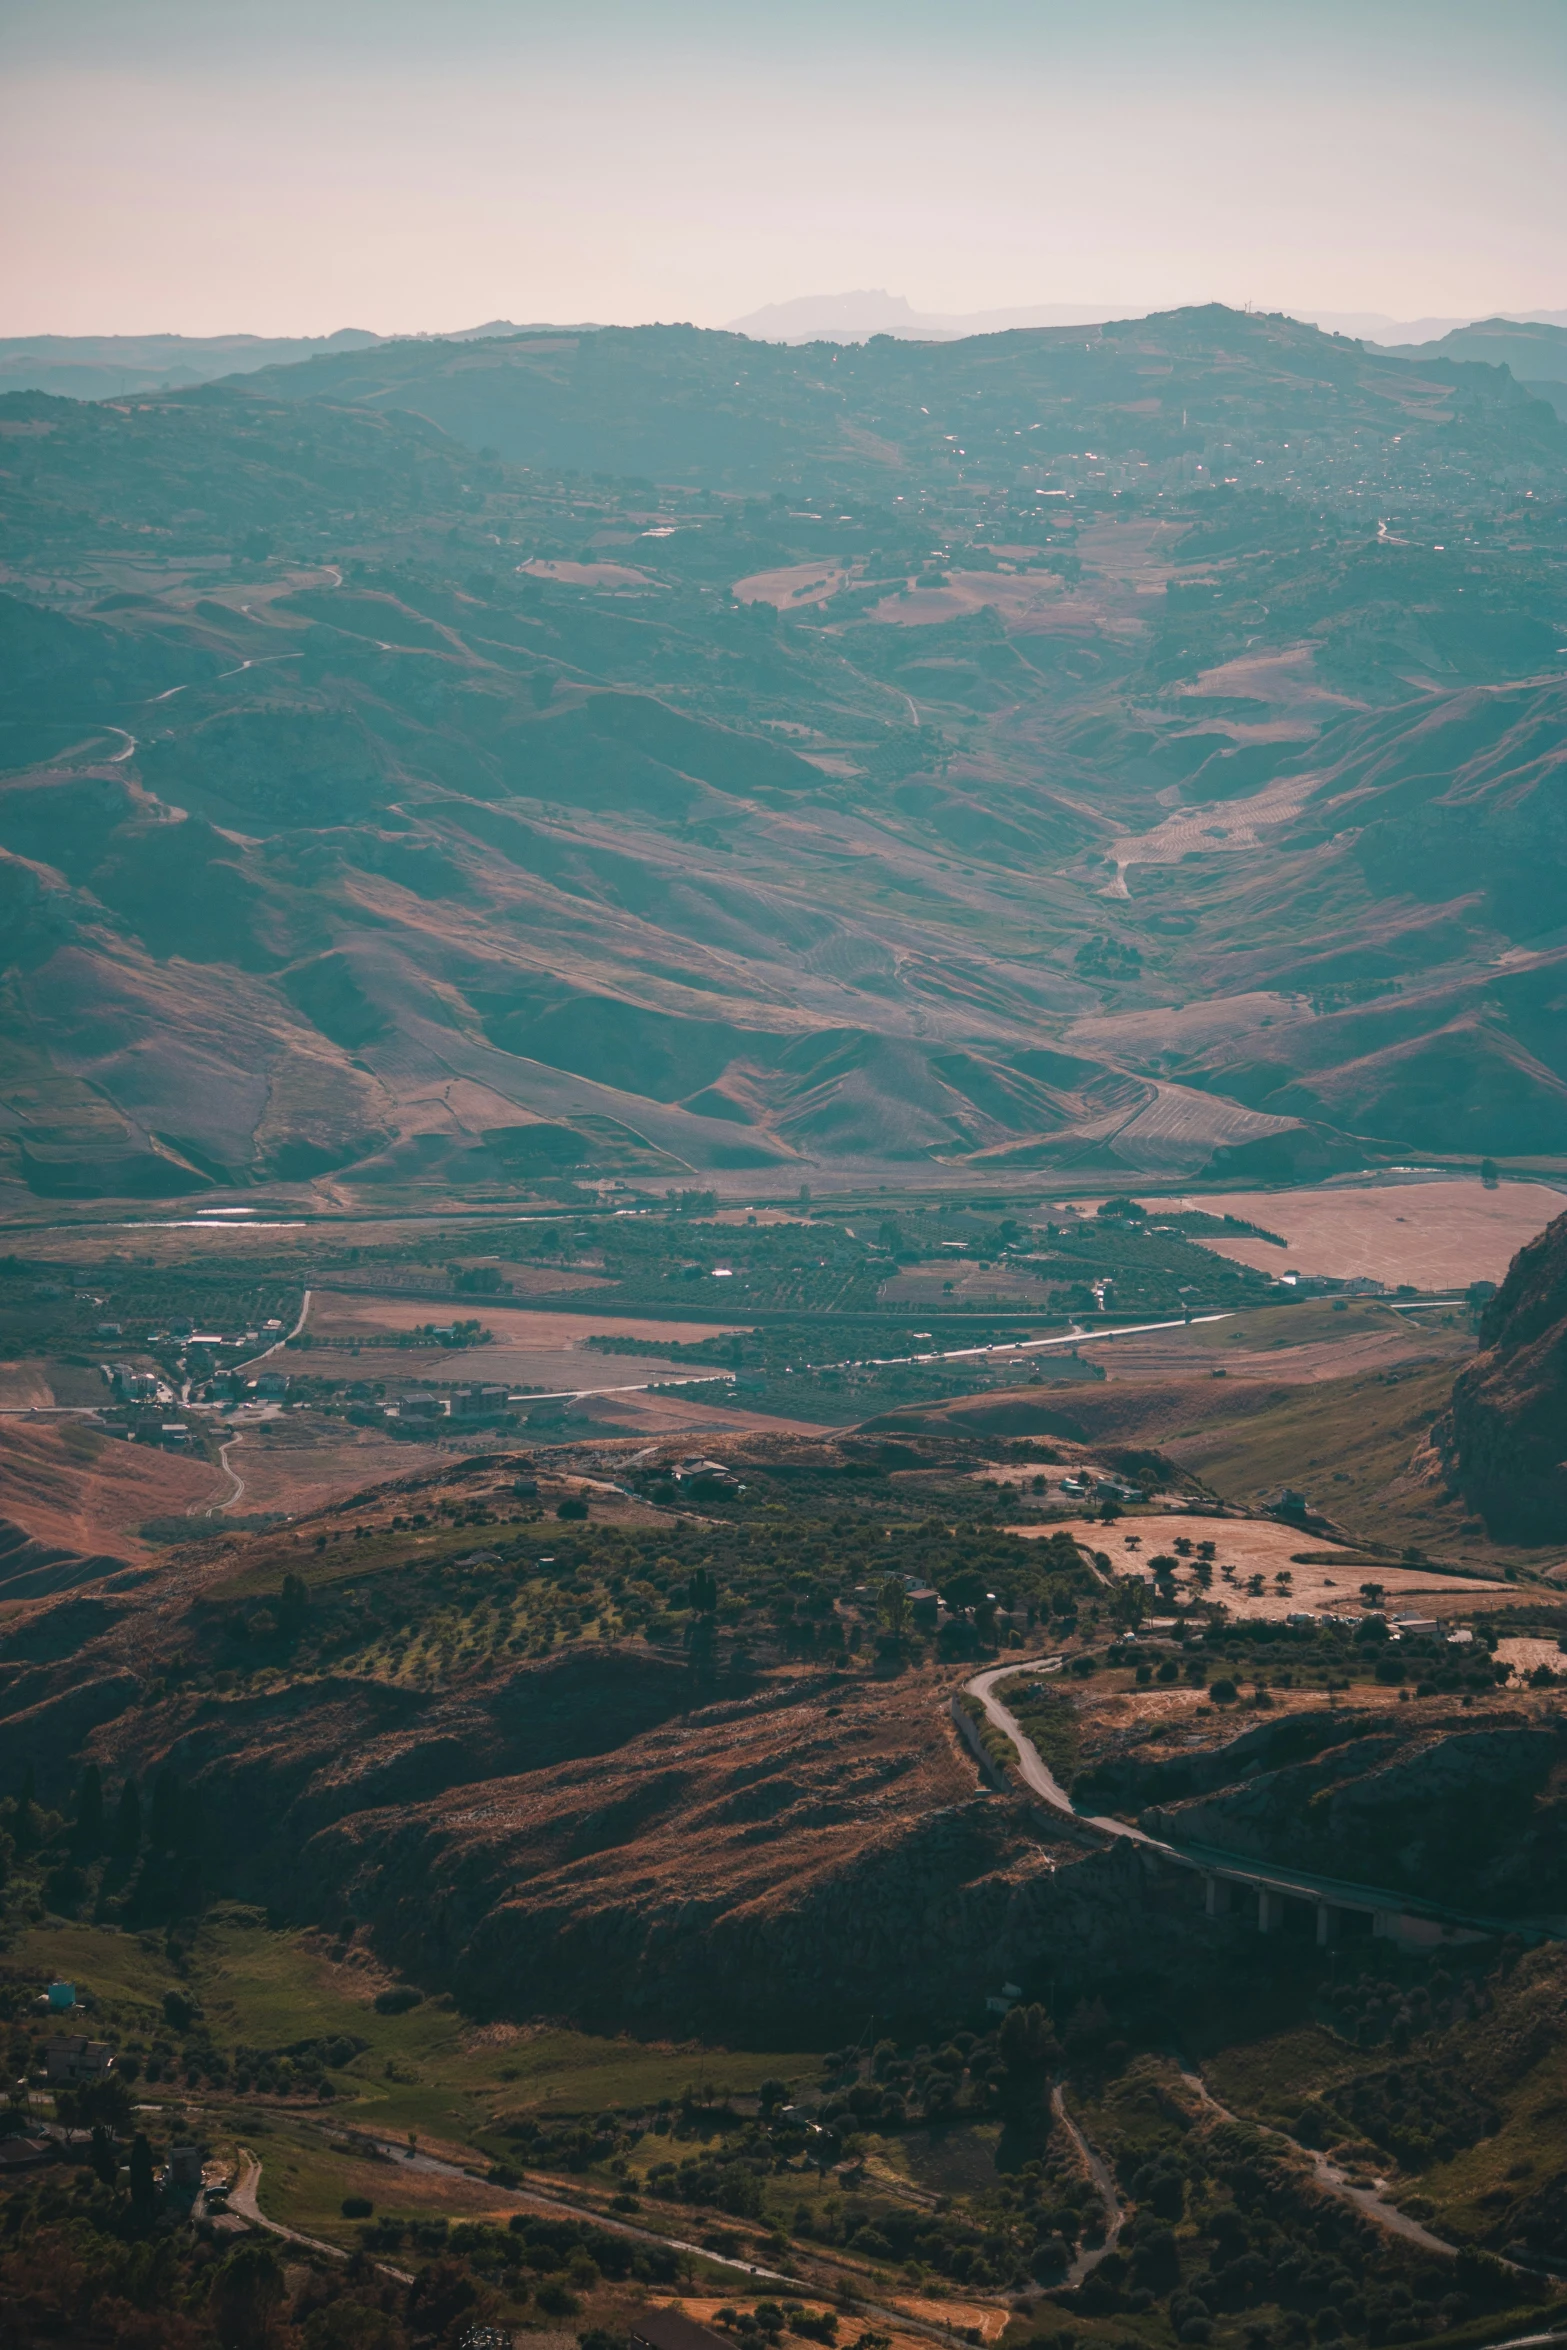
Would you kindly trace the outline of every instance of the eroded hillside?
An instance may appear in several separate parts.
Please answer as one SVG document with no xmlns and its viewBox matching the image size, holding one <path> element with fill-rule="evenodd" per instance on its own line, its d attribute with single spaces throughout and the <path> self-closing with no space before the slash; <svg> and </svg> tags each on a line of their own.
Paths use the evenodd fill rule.
<svg viewBox="0 0 1567 2350">
<path fill-rule="evenodd" d="M 5 400 L 2 853 L 9 1179 L 42 1197 L 162 1196 L 341 1175 L 382 1203 L 435 1188 L 510 1195 L 571 1169 L 774 1190 L 822 1175 L 901 1183 L 934 1167 L 958 1183 L 1022 1169 L 1313 1176 L 1408 1151 L 1550 1157 L 1567 1136 L 1561 1033 L 1559 683 L 1552 678 L 1564 427 L 1495 368 L 1379 357 L 1288 323 L 1209 310 L 1102 330 L 808 353 L 671 330 L 372 350 L 180 395 L 88 406 L 26 393 Z"/>
</svg>

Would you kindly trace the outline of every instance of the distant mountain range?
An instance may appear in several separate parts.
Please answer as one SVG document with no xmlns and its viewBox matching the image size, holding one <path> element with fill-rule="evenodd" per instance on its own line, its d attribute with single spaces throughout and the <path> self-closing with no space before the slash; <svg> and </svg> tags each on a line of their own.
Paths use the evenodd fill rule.
<svg viewBox="0 0 1567 2350">
<path fill-rule="evenodd" d="M 829 295 L 813 295 L 764 306 L 729 322 L 731 330 L 762 340 L 795 343 L 815 341 L 863 341 L 878 333 L 914 340 L 949 340 L 1012 330 L 1095 323 L 1144 315 L 1137 305 L 1077 304 L 1034 305 L 956 314 L 917 311 L 904 296 L 872 289 Z M 1400 320 L 1386 314 L 1312 311 L 1287 313 L 1325 330 L 1388 346 L 1421 345 L 1469 326 L 1469 320 L 1452 316 Z M 1567 311 L 1538 311 L 1519 315 L 1524 320 L 1567 329 Z"/>
<path fill-rule="evenodd" d="M 1516 320 L 1497 316 L 1462 327 L 1425 346 L 1383 345 L 1395 356 L 1425 360 L 1435 357 L 1509 367 L 1515 379 L 1556 407 L 1559 413 L 1567 413 L 1567 314 L 1558 314 L 1552 319 Z"/>
<path fill-rule="evenodd" d="M 1383 355 L 1289 321 L 1213 308 L 975 341 L 796 348 L 680 326 L 371 344 L 123 404 L 6 397 L 0 610 L 0 1197 L 129 1197 L 331 1177 L 385 1203 L 572 1166 L 659 1183 L 984 1182 L 1049 1168 L 1089 1181 L 1309 1176 L 1421 1152 L 1567 1160 L 1567 867 L 1560 794 L 1567 709 L 1567 426 L 1498 367 Z"/>
<path fill-rule="evenodd" d="M 277 364 L 296 364 L 314 357 L 360 351 L 390 339 L 368 330 L 349 328 L 321 337 L 262 337 L 243 333 L 206 337 L 171 334 L 83 336 L 43 335 L 0 339 L 0 392 L 38 391 L 85 400 L 114 398 L 164 389 L 176 390 Z M 511 321 L 500 320 L 444 334 L 440 340 L 459 342 L 538 331 Z"/>
<path fill-rule="evenodd" d="M 107 399 L 165 389 L 175 390 L 256 370 L 412 342 L 458 343 L 541 333 L 597 332 L 594 322 L 524 322 L 496 319 L 466 329 L 387 335 L 350 327 L 319 337 L 264 337 L 240 333 L 203 338 L 169 334 L 0 338 L 0 393 L 35 390 L 78 399 Z M 728 330 L 761 341 L 791 345 L 815 342 L 859 343 L 881 334 L 904 340 L 944 342 L 1009 331 L 1095 324 L 1126 314 L 1107 304 L 1045 304 L 957 314 L 918 312 L 905 297 L 880 290 L 863 290 L 771 303 L 730 322 Z M 1553 382 L 1567 373 L 1567 361 L 1547 362 L 1550 335 L 1567 338 L 1567 311 L 1543 311 L 1473 322 L 1447 316 L 1404 320 L 1371 313 L 1316 313 L 1305 322 L 1410 356 L 1441 341 L 1441 354 L 1509 364 L 1520 381 Z M 1502 347 L 1509 333 L 1519 338 L 1517 358 Z"/>
</svg>

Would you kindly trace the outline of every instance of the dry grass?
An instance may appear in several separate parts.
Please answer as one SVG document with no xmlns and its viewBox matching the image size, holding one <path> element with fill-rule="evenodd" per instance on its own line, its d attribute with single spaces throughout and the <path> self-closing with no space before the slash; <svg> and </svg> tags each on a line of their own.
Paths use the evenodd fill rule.
<svg viewBox="0 0 1567 2350">
<path fill-rule="evenodd" d="M 243 1482 L 244 1492 L 231 1506 L 238 1515 L 276 1511 L 298 1516 L 319 1509 L 384 1480 L 404 1477 L 435 1465 L 447 1456 L 440 1446 L 400 1442 L 374 1428 L 357 1429 L 335 1418 L 318 1420 L 312 1415 L 290 1413 L 282 1423 L 262 1422 L 243 1432 L 228 1454 L 233 1471 Z M 210 1529 L 193 1525 L 193 1533 Z"/>
<path fill-rule="evenodd" d="M 852 574 L 828 560 L 783 567 L 749 576 L 734 584 L 731 592 L 737 601 L 743 603 L 765 602 L 780 610 L 822 602 L 852 580 Z"/>
<path fill-rule="evenodd" d="M 411 1383 L 473 1380 L 548 1391 L 614 1389 L 647 1380 L 662 1380 L 700 1373 L 703 1366 L 672 1364 L 662 1356 L 609 1354 L 587 1347 L 592 1335 L 661 1342 L 689 1342 L 723 1336 L 744 1325 L 723 1322 L 685 1323 L 514 1307 L 477 1297 L 447 1305 L 389 1295 L 362 1297 L 323 1292 L 313 1297 L 308 1329 L 315 1339 L 363 1340 L 428 1324 L 477 1319 L 493 1334 L 492 1343 L 473 1349 L 371 1347 L 357 1358 L 360 1375 Z M 356 1360 L 335 1345 L 331 1353 L 334 1367 Z"/>
<path fill-rule="evenodd" d="M 1567 1654 L 1563 1653 L 1557 1640 L 1524 1636 L 1514 1636 L 1498 1641 L 1496 1652 L 1498 1661 L 1512 1664 L 1516 1675 L 1523 1677 L 1542 1666 L 1556 1675 L 1567 1674 Z"/>
<path fill-rule="evenodd" d="M 1108 1552 L 1116 1575 L 1148 1580 L 1146 1563 L 1153 1555 L 1171 1553 L 1175 1537 L 1216 1543 L 1215 1571 L 1208 1597 L 1223 1601 L 1235 1618 L 1283 1620 L 1293 1612 L 1360 1614 L 1360 1585 L 1371 1580 L 1384 1587 L 1389 1610 L 1443 1617 L 1468 1613 L 1478 1600 L 1505 1601 L 1516 1595 L 1505 1583 L 1372 1562 L 1347 1547 L 1333 1564 L 1295 1564 L 1299 1553 L 1329 1554 L 1334 1546 L 1276 1521 L 1181 1515 L 1127 1517 L 1110 1529 L 1088 1518 L 1009 1529 L 1029 1538 L 1065 1529 L 1089 1548 Z M 1268 1587 L 1259 1595 L 1244 1589 L 1249 1576 L 1261 1573 Z M 1189 1564 L 1184 1561 L 1178 1580 L 1196 1594 Z M 1275 1578 L 1283 1570 L 1292 1578 L 1289 1593 L 1279 1592 Z M 1233 1582 L 1224 1575 L 1226 1565 L 1234 1569 Z"/>
<path fill-rule="evenodd" d="M 523 572 L 565 584 L 591 588 L 652 587 L 656 584 L 647 573 L 628 565 L 607 561 L 587 562 L 532 558 L 519 567 Z"/>
<path fill-rule="evenodd" d="M 594 1334 L 662 1341 L 675 1337 L 683 1342 L 726 1335 L 745 1325 L 729 1321 L 683 1322 L 517 1307 L 479 1297 L 438 1304 L 390 1295 L 364 1297 L 315 1292 L 307 1327 L 313 1335 L 351 1337 L 409 1330 L 425 1324 L 477 1319 L 495 1334 L 496 1350 L 567 1351 Z"/>
<path fill-rule="evenodd" d="M 1500 1282 L 1514 1253 L 1567 1208 L 1567 1195 L 1545 1184 L 1508 1182 L 1488 1191 L 1477 1181 L 1453 1181 L 1360 1188 L 1190 1197 L 1176 1204 L 1255 1222 L 1287 1239 L 1288 1250 L 1242 1235 L 1204 1238 L 1202 1244 L 1232 1260 L 1275 1275 L 1287 1269 L 1339 1278 L 1370 1276 L 1393 1288 L 1404 1282 L 1425 1290 L 1461 1287 L 1481 1278 Z"/>
<path fill-rule="evenodd" d="M 179 1515 L 226 1492 L 227 1482 L 216 1468 L 198 1459 L 184 1459 L 149 1446 L 133 1445 L 70 1422 L 50 1424 L 0 1421 L 0 1512 L 45 1544 L 89 1554 L 105 1550 L 136 1559 L 144 1553 L 132 1530 L 148 1519 Z"/>
<path fill-rule="evenodd" d="M 913 588 L 891 594 L 875 606 L 869 617 L 878 623 L 914 627 L 962 618 L 988 606 L 996 610 L 1009 633 L 1089 634 L 1102 623 L 1102 605 L 1091 595 L 1068 590 L 1057 575 L 1042 571 L 1019 573 L 953 570 L 942 588 Z"/>
</svg>

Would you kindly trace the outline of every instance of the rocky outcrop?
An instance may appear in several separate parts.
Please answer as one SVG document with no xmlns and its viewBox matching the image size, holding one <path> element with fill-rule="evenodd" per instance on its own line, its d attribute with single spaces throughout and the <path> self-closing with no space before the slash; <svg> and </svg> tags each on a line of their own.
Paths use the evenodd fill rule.
<svg viewBox="0 0 1567 2350">
<path fill-rule="evenodd" d="M 1455 1380 L 1450 1410 L 1433 1435 L 1451 1476 L 1496 1540 L 1534 1545 L 1567 1540 L 1567 1217 L 1564 1213 L 1515 1255 L 1502 1287 L 1485 1311 L 1480 1330 L 1481 1351 Z"/>
</svg>

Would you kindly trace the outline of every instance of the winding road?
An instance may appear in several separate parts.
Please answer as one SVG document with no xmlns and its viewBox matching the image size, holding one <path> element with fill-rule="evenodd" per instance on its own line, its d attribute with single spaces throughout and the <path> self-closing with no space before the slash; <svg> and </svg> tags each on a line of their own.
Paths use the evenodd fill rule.
<svg viewBox="0 0 1567 2350">
<path fill-rule="evenodd" d="M 314 1292 L 308 1287 L 303 1293 L 301 1306 L 298 1317 L 292 1329 L 253 1356 L 233 1366 L 235 1371 L 247 1370 L 284 1348 L 293 1339 L 299 1336 L 304 1330 Z"/>
<path fill-rule="evenodd" d="M 1056 2081 L 1051 2090 L 1052 2111 L 1079 2154 L 1097 2190 L 1105 2213 L 1106 2235 L 1100 2246 L 1079 2250 L 1066 2271 L 1067 2287 L 1076 2289 L 1117 2245 L 1127 2214 L 1116 2190 L 1113 2174 L 1067 2111 L 1062 2084 Z"/>
<path fill-rule="evenodd" d="M 1444 2258 L 1456 2258 L 1458 2248 L 1437 2236 L 1385 2199 L 1375 2188 L 1355 2187 L 1322 2150 L 1301 2147 L 1284 2133 L 1260 2123 L 1248 2123 L 1266 2136 L 1277 2141 L 1294 2154 L 1306 2154 L 1320 2184 L 1329 2192 L 1352 2205 L 1377 2226 Z M 1182 2079 L 1217 2116 L 1226 2120 L 1250 2119 L 1236 2115 L 1214 2096 L 1199 2073 L 1182 2064 Z"/>
<path fill-rule="evenodd" d="M 292 2229 L 267 2217 L 259 2208 L 258 2193 L 263 2164 L 246 2148 L 239 2147 L 240 2176 L 228 2197 L 228 2207 L 251 2224 L 284 2240 L 323 2254 L 336 2261 L 346 2261 L 349 2256 L 341 2247 Z M 377 2263 L 382 2273 L 406 2285 L 414 2281 L 408 2272 Z"/>
<path fill-rule="evenodd" d="M 1044 1657 L 993 1667 L 971 1678 L 964 1686 L 979 1700 L 991 1722 L 1011 1740 L 1017 1750 L 1019 1775 L 1050 1807 L 1103 1832 L 1133 1841 L 1188 1866 L 1201 1867 L 1201 1861 L 1116 1818 L 1078 1813 L 1015 1716 L 994 1693 L 996 1683 L 1022 1672 L 1060 1670 L 1060 1657 Z M 1458 2250 L 1387 2200 L 1378 2188 L 1355 2186 L 1322 2150 L 1302 2147 L 1284 2133 L 1260 2124 L 1252 2125 L 1310 2163 L 1320 2186 L 1381 2228 L 1439 2256 L 1452 2259 Z M 1113 2182 L 1066 2114 L 1059 2087 L 1053 2091 L 1053 2107 L 1086 2160 L 1108 2211 L 1119 2208 Z M 1201 2075 L 1182 2064 L 1182 2078 L 1207 2106 L 1223 2119 L 1240 2119 L 1212 2095 Z M 1331 1889 L 1333 1880 L 1303 1878 L 1292 1872 L 1283 1882 L 1293 1890 Z M 1236 1873 L 1246 1866 L 1233 1856 L 1213 1854 L 1215 1861 Z M 1279 1880 L 1259 1865 L 1256 1875 L 1270 1885 Z M 1080 2282 L 1075 2263 L 1070 2282 Z"/>
<path fill-rule="evenodd" d="M 953 2329 L 922 2320 L 898 2308 L 873 2302 L 861 2293 L 862 2273 L 827 2257 L 825 2265 L 838 2271 L 836 2281 L 820 2282 L 798 2272 L 780 2271 L 652 2230 L 588 2204 L 574 2202 L 527 2183 L 514 2189 L 501 2188 L 444 2158 L 420 2153 L 394 2141 L 370 2140 L 376 2154 L 405 2169 L 462 2182 L 470 2190 L 515 2209 L 525 2206 L 578 2219 L 641 2243 L 660 2246 L 728 2271 L 819 2298 L 836 2298 L 847 2284 L 860 2311 L 884 2320 L 902 2332 L 913 2332 L 950 2346 Z M 241 2179 L 229 2197 L 229 2207 L 262 2228 L 301 2245 L 313 2247 L 340 2261 L 348 2257 L 342 2248 L 308 2236 L 267 2218 L 260 2210 L 257 2196 L 262 2166 L 249 2150 L 241 2147 Z M 405 2273 L 378 2263 L 386 2274 L 408 2283 Z"/>
<path fill-rule="evenodd" d="M 228 1456 L 231 1448 L 244 1440 L 242 1435 L 234 1435 L 218 1446 L 218 1458 L 224 1472 L 230 1480 L 231 1489 L 221 1500 L 200 1502 L 191 1505 L 186 1515 L 193 1517 L 221 1515 L 232 1509 L 243 1496 L 245 1489 L 244 1481 L 232 1466 Z"/>
</svg>

